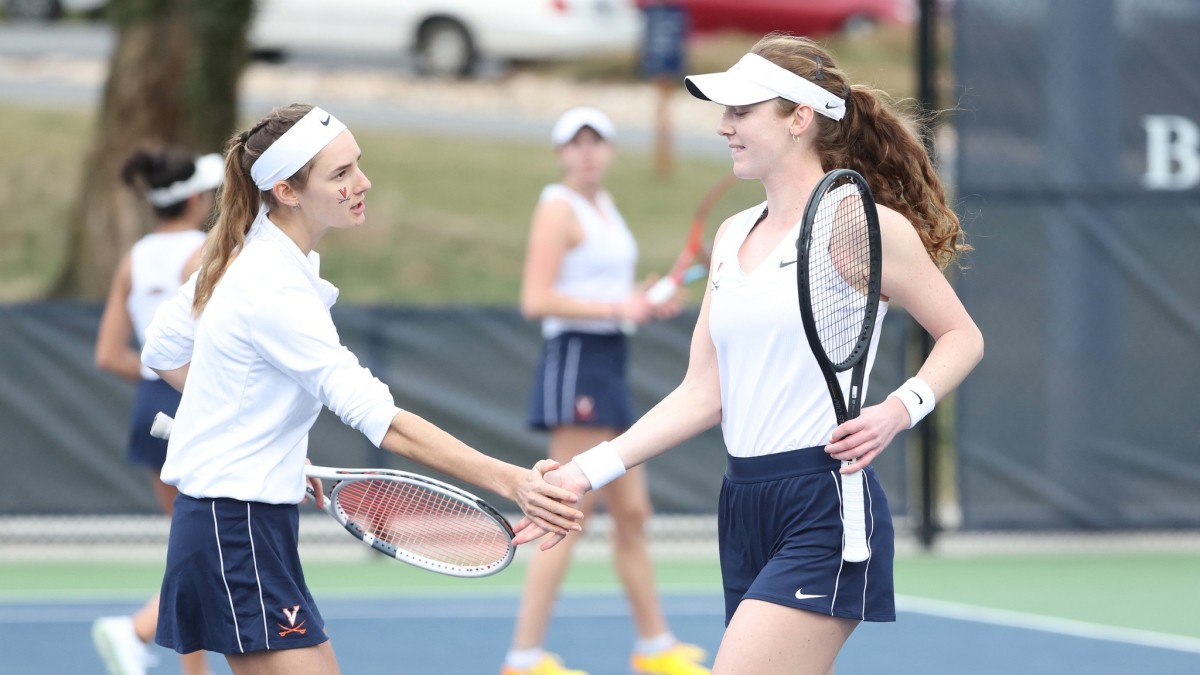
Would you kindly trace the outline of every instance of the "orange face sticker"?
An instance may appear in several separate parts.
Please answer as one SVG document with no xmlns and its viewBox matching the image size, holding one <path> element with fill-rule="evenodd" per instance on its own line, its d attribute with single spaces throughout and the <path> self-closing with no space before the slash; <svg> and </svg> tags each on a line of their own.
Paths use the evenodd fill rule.
<svg viewBox="0 0 1200 675">
<path fill-rule="evenodd" d="M 348 190 L 345 186 L 339 189 L 339 193 L 342 197 L 338 201 L 339 204 L 349 201 Z"/>
</svg>

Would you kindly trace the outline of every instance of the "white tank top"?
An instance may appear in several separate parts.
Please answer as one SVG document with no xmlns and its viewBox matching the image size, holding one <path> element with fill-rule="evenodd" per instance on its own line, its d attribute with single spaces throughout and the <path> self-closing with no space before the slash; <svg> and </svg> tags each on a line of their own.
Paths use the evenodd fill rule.
<svg viewBox="0 0 1200 675">
<path fill-rule="evenodd" d="M 711 289 L 709 330 L 716 349 L 722 398 L 722 431 L 729 454 L 736 457 L 752 457 L 827 444 L 836 425 L 834 410 L 822 375 L 805 337 L 799 310 L 796 278 L 798 222 L 752 272 L 743 271 L 738 260 L 738 251 L 765 208 L 765 202 L 735 216 L 713 252 L 710 279 Z M 881 301 L 862 389 L 865 396 L 887 303 Z M 840 373 L 844 392 L 848 386 L 851 372 Z"/>
<path fill-rule="evenodd" d="M 638 251 L 636 243 L 624 220 L 607 192 L 597 193 L 595 204 L 564 185 L 552 184 L 544 187 L 538 203 L 556 199 L 566 199 L 570 204 L 584 232 L 583 240 L 565 254 L 554 287 L 555 291 L 563 295 L 579 299 L 615 303 L 624 300 L 633 290 Z M 542 320 L 543 337 L 551 338 L 567 331 L 576 331 L 600 334 L 616 333 L 621 329 L 617 320 L 573 319 L 548 316 Z"/>
<path fill-rule="evenodd" d="M 206 234 L 198 230 L 181 230 L 183 231 L 152 233 L 147 235 L 134 244 L 131 251 L 131 289 L 126 302 L 134 330 L 134 335 L 140 348 L 145 342 L 145 333 L 159 305 L 173 294 L 182 284 L 181 276 L 187 260 L 203 244 Z M 144 379 L 158 379 L 157 374 L 146 366 L 141 365 L 141 374 Z"/>
</svg>

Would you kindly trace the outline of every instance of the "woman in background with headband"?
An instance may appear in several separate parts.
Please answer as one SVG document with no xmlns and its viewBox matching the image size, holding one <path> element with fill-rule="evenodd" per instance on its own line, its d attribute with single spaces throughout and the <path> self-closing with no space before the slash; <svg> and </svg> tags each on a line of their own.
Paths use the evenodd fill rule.
<svg viewBox="0 0 1200 675">
<path fill-rule="evenodd" d="M 372 185 L 359 166 L 360 147 L 345 125 L 320 108 L 298 104 L 278 109 L 229 142 L 218 218 L 207 240 L 198 275 L 160 309 L 148 331 L 142 361 L 183 392 L 162 473 L 163 480 L 178 487 L 162 589 L 157 642 L 185 654 L 201 649 L 225 654 L 233 673 L 331 673 L 339 671 L 322 619 L 306 585 L 298 556 L 298 505 L 304 501 L 307 436 L 323 405 L 378 446 L 513 500 L 542 527 L 560 533 L 579 529 L 573 494 L 547 484 L 540 474 L 555 464 L 545 460 L 532 470 L 521 469 L 477 452 L 419 416 L 396 408 L 390 391 L 342 345 L 329 312 L 339 291 L 319 276 L 319 256 L 313 249 L 328 230 L 357 228 L 365 220 L 365 195 Z"/>
<path fill-rule="evenodd" d="M 615 127 L 607 115 L 592 106 L 579 106 L 563 112 L 550 134 L 562 172 L 561 180 L 543 188 L 531 224 L 521 292 L 521 306 L 524 316 L 541 320 L 543 340 L 530 398 L 528 421 L 532 428 L 549 432 L 549 457 L 560 464 L 628 427 L 634 419 L 632 399 L 627 382 L 627 338 L 622 328 L 679 313 L 677 301 L 653 306 L 634 282 L 638 251 L 636 243 L 604 182 L 614 157 Z M 640 675 L 703 675 L 709 671 L 697 663 L 707 656 L 702 648 L 677 641 L 668 626 L 656 592 L 645 527 L 652 508 L 644 470 L 635 470 L 598 493 L 613 522 L 613 564 L 626 591 L 637 634 L 630 661 L 632 671 Z M 558 656 L 542 649 L 557 592 L 570 562 L 572 542 L 532 556 L 512 640 L 501 675 L 586 675 L 586 671 L 565 668 Z M 581 508 L 588 513 L 594 504 L 594 498 Z"/>
<path fill-rule="evenodd" d="M 220 154 L 198 156 L 170 147 L 159 150 L 139 150 L 128 158 L 122 170 L 122 180 L 150 204 L 156 220 L 152 230 L 136 242 L 117 267 L 100 323 L 95 351 L 96 366 L 138 384 L 130 423 L 128 453 L 129 461 L 148 470 L 155 497 L 165 513 L 170 516 L 177 489 L 163 482 L 159 475 L 166 456 L 166 441 L 151 436 L 150 429 L 155 413 L 162 411 L 174 416 L 179 402 L 179 393 L 141 363 L 133 344 L 145 344 L 145 332 L 158 307 L 195 271 L 205 236 L 203 229 L 215 205 L 214 192 L 223 178 L 224 165 Z M 158 612 L 158 595 L 131 616 L 102 617 L 93 624 L 93 642 L 112 673 L 143 673 L 150 656 L 148 645 L 154 639 Z M 209 671 L 203 652 L 180 657 L 183 675 L 201 675 Z"/>
<path fill-rule="evenodd" d="M 920 140 L 874 89 L 850 84 L 825 51 L 809 39 L 777 34 L 763 38 L 729 71 L 685 78 L 689 93 L 725 107 L 717 131 L 730 147 L 734 174 L 763 183 L 767 201 L 725 220 L 715 237 L 709 282 L 693 338 L 688 368 L 681 384 L 622 435 L 587 451 L 545 478 L 581 493 L 601 487 L 632 468 L 720 422 L 727 447 L 727 468 L 717 511 L 727 628 L 711 671 L 720 675 L 828 675 L 844 642 L 861 621 L 895 621 L 892 567 L 894 536 L 886 499 L 870 464 L 897 433 L 916 424 L 964 379 L 983 355 L 983 337 L 941 271 L 964 247 L 961 223 L 946 202 L 942 184 Z M 863 408 L 861 415 L 838 426 L 823 377 L 804 339 L 797 298 L 795 244 L 808 197 L 827 170 L 851 168 L 865 176 L 878 202 L 882 247 L 882 318 L 890 301 L 900 302 L 937 343 L 917 374 L 879 404 Z M 854 459 L 867 478 L 869 559 L 859 563 L 842 562 L 840 461 Z M 555 534 L 542 547 L 557 543 Z"/>
</svg>

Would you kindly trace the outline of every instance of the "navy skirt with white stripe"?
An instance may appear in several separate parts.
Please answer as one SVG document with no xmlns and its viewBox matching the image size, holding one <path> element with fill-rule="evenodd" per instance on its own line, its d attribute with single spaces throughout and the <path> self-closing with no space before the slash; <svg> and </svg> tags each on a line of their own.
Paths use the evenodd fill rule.
<svg viewBox="0 0 1200 675">
<path fill-rule="evenodd" d="M 233 654 L 314 646 L 327 640 L 324 622 L 306 586 L 298 555 L 298 506 L 268 504 L 227 499 L 196 499 L 180 493 L 175 501 L 169 539 L 166 568 L 161 591 L 156 643 L 182 653 L 204 650 L 225 654 Z"/>
<path fill-rule="evenodd" d="M 870 558 L 861 564 L 842 561 L 843 528 L 841 514 L 840 462 L 826 454 L 821 446 L 749 458 L 727 457 L 727 469 L 721 490 L 718 514 L 719 548 L 728 624 L 742 599 L 753 599 L 839 617 L 870 621 L 895 621 L 893 573 L 894 533 L 886 498 L 871 466 L 861 472 L 867 479 L 864 490 Z"/>
<path fill-rule="evenodd" d="M 597 334 L 577 332 L 567 332 L 544 341 L 535 375 L 529 404 L 528 423 L 532 428 L 544 430 L 563 426 L 585 426 L 608 427 L 622 430 L 633 423 L 632 401 L 626 377 L 627 359 L 627 340 L 624 334 Z"/>
</svg>

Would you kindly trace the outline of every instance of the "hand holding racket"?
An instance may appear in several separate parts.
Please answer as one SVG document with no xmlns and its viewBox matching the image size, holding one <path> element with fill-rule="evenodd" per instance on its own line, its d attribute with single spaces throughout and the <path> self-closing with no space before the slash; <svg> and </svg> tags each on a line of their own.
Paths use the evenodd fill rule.
<svg viewBox="0 0 1200 675">
<path fill-rule="evenodd" d="M 705 233 L 709 214 L 716 203 L 737 180 L 736 175 L 728 174 L 710 188 L 702 200 L 693 217 L 685 246 L 676 259 L 668 273 L 649 288 L 645 293 L 647 301 L 652 305 L 660 305 L 671 299 L 680 287 L 707 277 L 711 252 L 710 248 L 711 242 L 705 240 Z"/>
<path fill-rule="evenodd" d="M 515 552 L 513 528 L 502 515 L 481 499 L 452 485 L 412 473 L 382 469 L 343 469 L 309 465 L 305 469 L 307 478 L 333 481 L 328 496 L 318 493 L 310 484 L 306 489 L 320 507 L 354 536 L 384 555 L 430 571 L 461 577 L 487 576 L 503 570 L 512 560 Z M 160 412 L 154 419 L 150 434 L 160 438 L 169 438 L 174 419 Z"/>
<path fill-rule="evenodd" d="M 863 381 L 874 331 L 880 295 L 882 258 L 877 209 L 865 178 L 853 170 L 841 169 L 828 172 L 815 188 L 806 206 L 797 246 L 802 263 L 797 266 L 800 311 L 807 340 L 825 379 L 839 426 L 847 420 L 857 417 L 861 409 Z M 841 475 L 844 535 L 843 560 L 860 563 L 871 555 L 867 542 L 862 471 Z M 838 374 L 851 369 L 849 391 L 844 395 Z"/>
<path fill-rule="evenodd" d="M 658 279 L 643 292 L 643 297 L 652 310 L 662 307 L 674 298 L 679 288 L 707 277 L 711 253 L 711 241 L 704 240 L 708 217 L 714 206 L 737 179 L 734 174 L 727 174 L 709 189 L 694 214 L 685 245 L 666 275 Z M 635 334 L 639 321 L 626 319 L 621 322 L 621 330 L 628 335 Z"/>
</svg>

